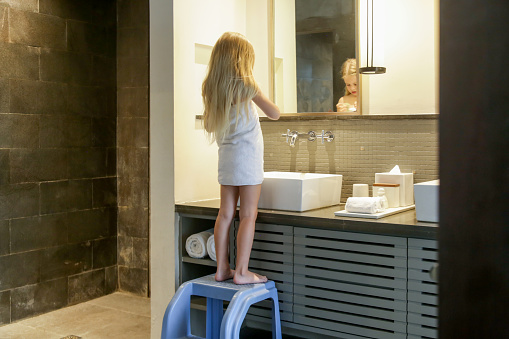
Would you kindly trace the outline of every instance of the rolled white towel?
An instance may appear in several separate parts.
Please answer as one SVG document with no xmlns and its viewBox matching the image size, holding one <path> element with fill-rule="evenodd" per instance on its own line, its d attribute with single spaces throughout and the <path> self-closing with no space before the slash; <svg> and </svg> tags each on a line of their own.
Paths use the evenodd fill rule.
<svg viewBox="0 0 509 339">
<path fill-rule="evenodd" d="M 212 260 L 216 261 L 216 254 L 215 247 L 214 236 L 213 234 L 208 238 L 207 243 L 207 251 L 209 256 Z"/>
<path fill-rule="evenodd" d="M 204 258 L 207 254 L 207 240 L 213 233 L 208 231 L 204 231 L 199 233 L 193 234 L 186 239 L 186 250 L 190 257 L 195 258 Z"/>
<path fill-rule="evenodd" d="M 359 213 L 372 214 L 382 212 L 385 210 L 382 206 L 381 201 L 379 197 L 348 197 L 345 207 L 346 212 Z"/>
</svg>

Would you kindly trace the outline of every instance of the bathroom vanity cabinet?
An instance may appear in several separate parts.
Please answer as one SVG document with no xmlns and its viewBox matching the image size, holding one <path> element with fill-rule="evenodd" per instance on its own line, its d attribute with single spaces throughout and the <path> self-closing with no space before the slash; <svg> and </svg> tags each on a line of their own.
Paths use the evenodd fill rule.
<svg viewBox="0 0 509 339">
<path fill-rule="evenodd" d="M 260 210 L 249 267 L 254 271 L 266 275 L 275 282 L 279 292 L 280 310 L 283 332 L 308 338 L 437 338 L 437 310 L 438 296 L 437 283 L 430 276 L 429 271 L 437 262 L 437 224 L 415 222 L 415 210 L 377 220 L 358 219 L 335 217 L 333 212 L 341 208 L 337 206 L 303 213 Z M 218 209 L 218 202 L 214 201 L 177 205 L 176 209 L 179 228 L 179 261 L 178 284 L 194 278 L 215 272 L 215 262 L 209 259 L 191 259 L 185 252 L 185 240 L 190 235 L 213 227 Z M 271 304 L 267 301 L 252 306 L 246 318 L 246 325 L 270 329 Z M 230 234 L 230 262 L 234 263 L 236 254 L 235 239 L 238 223 L 236 218 Z M 195 309 L 205 310 L 204 300 L 193 301 Z"/>
</svg>

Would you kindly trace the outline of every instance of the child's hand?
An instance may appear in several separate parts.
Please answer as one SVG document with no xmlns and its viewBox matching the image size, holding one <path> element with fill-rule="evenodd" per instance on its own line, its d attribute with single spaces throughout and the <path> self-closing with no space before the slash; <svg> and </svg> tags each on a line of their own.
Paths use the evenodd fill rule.
<svg viewBox="0 0 509 339">
<path fill-rule="evenodd" d="M 340 102 L 339 101 L 337 105 L 336 105 L 338 113 L 339 112 L 348 111 L 348 108 L 350 105 L 346 103 Z"/>
</svg>

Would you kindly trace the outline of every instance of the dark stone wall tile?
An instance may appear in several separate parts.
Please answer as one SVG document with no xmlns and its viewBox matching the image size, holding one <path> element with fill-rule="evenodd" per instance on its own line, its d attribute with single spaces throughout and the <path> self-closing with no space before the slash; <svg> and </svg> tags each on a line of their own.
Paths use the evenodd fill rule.
<svg viewBox="0 0 509 339">
<path fill-rule="evenodd" d="M 42 251 L 41 262 L 40 266 L 41 272 L 41 280 L 45 281 L 77 274 L 86 271 L 91 270 L 92 266 L 92 245 L 89 241 L 81 243 L 64 245 L 48 248 Z"/>
<path fill-rule="evenodd" d="M 7 149 L 0 149 L 0 186 L 9 184 L 10 182 L 10 151 Z"/>
<path fill-rule="evenodd" d="M 111 57 L 97 56 L 93 56 L 93 67 L 90 73 L 92 76 L 93 84 L 97 86 L 105 86 L 116 87 L 116 59 Z"/>
<path fill-rule="evenodd" d="M 67 46 L 69 51 L 102 55 L 114 57 L 116 50 L 116 31 L 114 28 L 96 25 L 80 21 L 68 20 L 67 23 Z"/>
<path fill-rule="evenodd" d="M 36 184 L 14 184 L 12 185 L 8 185 L 0 186 L 0 206 L 3 206 L 0 210 L 0 220 L 5 219 L 34 216 L 39 214 L 39 186 Z"/>
<path fill-rule="evenodd" d="M 103 268 L 106 267 L 116 265 L 117 261 L 117 236 L 106 238 L 93 241 L 93 269 Z"/>
<path fill-rule="evenodd" d="M 10 111 L 14 113 L 35 114 L 60 114 L 65 113 L 67 104 L 67 85 L 61 83 L 26 80 L 17 80 L 10 80 Z"/>
<path fill-rule="evenodd" d="M 72 115 L 92 117 L 104 117 L 113 116 L 117 113 L 111 111 L 112 108 L 117 106 L 111 106 L 111 98 L 112 92 L 100 87 L 92 87 L 80 86 L 74 85 L 76 86 L 69 86 L 69 90 L 68 113 Z"/>
<path fill-rule="evenodd" d="M 41 214 L 48 214 L 88 209 L 92 207 L 92 180 L 69 180 L 71 181 L 48 182 L 40 184 L 41 196 Z"/>
<path fill-rule="evenodd" d="M 62 149 L 14 149 L 10 151 L 10 179 L 11 183 L 35 182 L 53 180 L 60 180 L 68 178 L 68 155 L 66 150 Z"/>
<path fill-rule="evenodd" d="M 119 206 L 124 206 L 131 207 L 133 206 L 148 207 L 148 189 L 149 185 L 148 182 L 148 178 L 129 178 L 131 179 L 118 178 L 118 197 L 117 197 Z"/>
<path fill-rule="evenodd" d="M 149 22 L 148 9 L 149 9 L 148 0 L 118 0 L 117 2 L 118 24 L 118 28 L 135 27 L 144 27 L 148 26 Z"/>
<path fill-rule="evenodd" d="M 149 55 L 149 51 L 148 47 L 149 43 L 148 26 L 141 27 L 137 27 L 123 28 L 117 31 L 117 57 L 145 57 Z"/>
<path fill-rule="evenodd" d="M 123 178 L 148 178 L 149 174 L 148 163 L 149 165 L 149 148 L 144 148 L 118 147 L 118 177 Z"/>
<path fill-rule="evenodd" d="M 109 147 L 107 151 L 107 175 L 110 176 L 116 176 L 117 172 L 117 149 L 113 147 Z"/>
<path fill-rule="evenodd" d="M 3 256 L 0 256 L 0 272 L 2 272 L 2 279 L 0 279 L 0 290 L 4 290 L 11 289 L 30 284 L 34 284 L 38 282 L 40 277 L 39 266 L 39 253 L 35 251 L 21 253 Z"/>
<path fill-rule="evenodd" d="M 12 8 L 29 11 L 33 12 L 37 12 L 38 10 L 38 0 L 4 0 L 1 2 L 6 4 Z"/>
<path fill-rule="evenodd" d="M 148 117 L 149 99 L 148 91 L 148 87 L 129 87 L 125 88 L 118 88 L 118 117 Z"/>
<path fill-rule="evenodd" d="M 113 207 L 117 206 L 117 181 L 116 177 L 112 177 L 106 178 L 93 179 L 93 208 L 108 207 Z"/>
<path fill-rule="evenodd" d="M 132 237 L 122 236 L 118 236 L 118 260 L 117 264 L 119 265 L 131 267 L 132 266 L 133 248 L 133 244 Z"/>
<path fill-rule="evenodd" d="M 78 116 L 68 116 L 56 115 L 54 116 L 41 116 L 40 121 L 40 148 L 53 148 L 86 147 L 92 147 L 92 123 L 91 118 Z"/>
<path fill-rule="evenodd" d="M 66 70 L 69 75 L 69 82 L 72 84 L 85 85 L 94 85 L 93 68 L 93 58 L 91 55 L 80 53 L 76 53 L 68 52 L 67 57 Z"/>
<path fill-rule="evenodd" d="M 40 57 L 40 80 L 44 81 L 65 82 L 69 82 L 70 76 L 68 72 L 68 52 L 62 51 L 46 48 L 41 48 Z"/>
<path fill-rule="evenodd" d="M 67 278 L 63 278 L 32 285 L 26 286 L 15 289 L 11 292 L 12 321 L 16 321 L 22 319 L 61 308 L 67 306 L 67 297 L 68 293 Z"/>
<path fill-rule="evenodd" d="M 116 118 L 92 118 L 92 145 L 95 147 L 116 147 Z"/>
<path fill-rule="evenodd" d="M 9 7 L 5 5 L 0 3 L 0 41 L 3 42 L 8 42 L 9 40 L 9 26 L 8 22 L 9 14 Z"/>
<path fill-rule="evenodd" d="M 52 49 L 41 49 L 40 73 L 42 81 L 54 81 L 82 85 L 92 85 L 94 81 L 93 76 L 93 69 L 92 56 L 88 54 L 67 52 L 68 51 L 60 51 Z"/>
<path fill-rule="evenodd" d="M 72 243 L 88 241 L 112 236 L 116 235 L 116 208 L 106 208 L 104 209 L 95 209 L 70 213 L 69 214 L 69 242 Z"/>
<path fill-rule="evenodd" d="M 37 148 L 39 143 L 39 117 L 37 116 L 14 114 L 0 114 L 0 148 Z"/>
<path fill-rule="evenodd" d="M 0 78 L 8 78 L 35 79 L 33 80 L 39 79 L 39 60 L 40 48 L 9 43 L 0 42 L 0 59 L 2 63 L 2 67 L 0 67 Z"/>
<path fill-rule="evenodd" d="M 103 268 L 98 270 L 92 271 L 69 277 L 69 294 L 68 296 L 70 305 L 79 303 L 91 300 L 98 297 L 105 295 L 105 272 Z"/>
<path fill-rule="evenodd" d="M 109 294 L 113 293 L 118 290 L 118 270 L 117 266 L 112 266 L 110 267 L 106 267 L 105 270 L 105 294 Z"/>
<path fill-rule="evenodd" d="M 7 220 L 0 220 L 0 256 L 5 255 L 10 253 L 10 240 L 9 221 Z"/>
<path fill-rule="evenodd" d="M 11 313 L 10 310 L 11 291 L 2 291 L 4 292 L 0 292 L 0 325 L 8 324 L 11 321 L 10 316 Z"/>
<path fill-rule="evenodd" d="M 119 290 L 136 294 L 142 296 L 148 296 L 148 270 L 144 269 L 134 268 L 130 268 L 122 266 L 119 266 Z"/>
<path fill-rule="evenodd" d="M 107 148 L 78 148 L 69 150 L 69 168 L 70 178 L 86 178 L 103 177 L 107 175 Z"/>
<path fill-rule="evenodd" d="M 39 0 L 39 12 L 67 19 L 72 19 L 80 21 L 90 22 L 102 25 L 115 25 L 116 21 L 115 2 L 114 0 L 98 0 L 80 1 L 58 0 Z"/>
<path fill-rule="evenodd" d="M 118 214 L 118 221 L 119 235 L 142 238 L 148 238 L 149 234 L 149 216 L 148 209 L 140 206 L 134 206 L 132 207 L 119 207 Z"/>
<path fill-rule="evenodd" d="M 137 238 L 133 238 L 133 254 L 132 267 L 146 269 L 148 270 L 148 264 L 149 258 L 148 251 L 149 253 L 148 239 Z"/>
<path fill-rule="evenodd" d="M 31 46 L 55 48 L 63 50 L 67 47 L 66 38 L 66 21 L 57 17 L 37 14 L 29 12 L 10 9 L 9 14 L 9 27 L 10 41 L 13 43 Z"/>
<path fill-rule="evenodd" d="M 148 147 L 148 118 L 118 118 L 118 147 Z"/>
<path fill-rule="evenodd" d="M 64 244 L 67 242 L 67 216 L 64 214 L 55 214 L 36 217 L 13 219 L 11 221 L 11 253 L 30 251 Z"/>
<path fill-rule="evenodd" d="M 119 87 L 144 87 L 148 86 L 148 57 L 119 57 L 117 62 L 119 71 L 117 74 L 117 83 Z"/>
<path fill-rule="evenodd" d="M 8 113 L 10 110 L 10 105 L 9 103 L 10 97 L 9 80 L 5 78 L 0 78 L 0 113 Z"/>
</svg>

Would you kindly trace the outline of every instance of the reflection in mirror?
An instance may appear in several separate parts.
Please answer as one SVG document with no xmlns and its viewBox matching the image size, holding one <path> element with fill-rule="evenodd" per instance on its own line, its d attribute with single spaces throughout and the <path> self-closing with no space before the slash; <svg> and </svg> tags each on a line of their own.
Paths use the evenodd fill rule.
<svg viewBox="0 0 509 339">
<path fill-rule="evenodd" d="M 340 97 L 345 94 L 341 70 L 342 63 L 348 58 L 355 58 L 356 54 L 363 55 L 366 44 L 365 17 L 365 1 L 355 0 L 272 0 L 274 7 L 274 64 L 273 77 L 274 99 L 284 113 L 336 112 L 336 105 Z M 438 16 L 439 0 L 376 0 L 377 5 L 374 17 L 379 22 L 377 26 L 376 51 L 381 53 L 381 64 L 387 68 L 387 73 L 378 75 L 358 75 L 358 110 L 364 115 L 397 115 L 438 113 Z M 332 24 L 342 23 L 341 29 Z"/>
<path fill-rule="evenodd" d="M 275 48 L 274 73 L 274 99 L 283 112 L 335 112 L 339 99 L 345 95 L 345 82 L 342 75 L 342 65 L 348 58 L 355 58 L 355 0 L 274 0 L 275 21 L 274 26 Z M 289 84 L 295 84 L 295 89 L 290 88 Z"/>
</svg>

